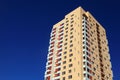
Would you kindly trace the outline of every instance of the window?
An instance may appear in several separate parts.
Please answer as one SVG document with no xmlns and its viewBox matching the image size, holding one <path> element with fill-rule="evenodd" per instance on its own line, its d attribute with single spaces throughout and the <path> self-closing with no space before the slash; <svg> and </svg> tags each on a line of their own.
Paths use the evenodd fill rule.
<svg viewBox="0 0 120 80">
<path fill-rule="evenodd" d="M 70 73 L 73 71 L 71 70 L 67 71 Z"/>
<path fill-rule="evenodd" d="M 68 20 L 67 20 L 66 23 L 70 21 Z"/>
<path fill-rule="evenodd" d="M 67 39 L 64 40 L 67 41 Z"/>
<path fill-rule="evenodd" d="M 69 27 L 65 28 L 65 30 L 69 29 L 67 28 Z"/>
<path fill-rule="evenodd" d="M 65 35 L 66 38 L 68 35 Z"/>
<path fill-rule="evenodd" d="M 78 63 L 79 64 L 80 64 L 79 60 Z"/>
<path fill-rule="evenodd" d="M 72 43 L 72 40 L 70 40 L 70 43 Z"/>
<path fill-rule="evenodd" d="M 83 49 L 85 49 L 85 46 L 83 46 Z"/>
<path fill-rule="evenodd" d="M 85 31 L 85 29 L 82 29 L 82 31 Z"/>
<path fill-rule="evenodd" d="M 63 53 L 66 54 L 68 52 L 66 51 Z"/>
<path fill-rule="evenodd" d="M 72 31 L 73 29 L 74 28 L 69 29 Z"/>
<path fill-rule="evenodd" d="M 72 79 L 72 75 L 70 75 L 69 74 L 68 79 Z"/>
<path fill-rule="evenodd" d="M 85 39 L 85 37 L 82 38 Z"/>
<path fill-rule="evenodd" d="M 70 47 L 73 47 L 73 44 L 71 44 Z"/>
<path fill-rule="evenodd" d="M 69 62 L 73 61 L 71 60 L 73 59 L 69 59 Z"/>
<path fill-rule="evenodd" d="M 63 75 L 67 72 L 63 71 L 65 72 L 62 72 L 62 76 Z"/>
<path fill-rule="evenodd" d="M 94 68 L 93 68 L 95 72 L 96 70 L 95 66 Z"/>
<path fill-rule="evenodd" d="M 65 59 L 68 57 L 64 56 L 64 60 Z"/>
<path fill-rule="evenodd" d="M 69 64 L 69 67 L 72 67 L 72 64 Z"/>
<path fill-rule="evenodd" d="M 67 47 L 64 48 L 67 49 Z"/>
<path fill-rule="evenodd" d="M 67 43 L 63 44 L 66 45 L 67 45 Z"/>
<path fill-rule="evenodd" d="M 70 19 L 73 20 L 73 18 Z"/>
<path fill-rule="evenodd" d="M 75 15 L 73 14 L 70 16 L 73 17 Z"/>
<path fill-rule="evenodd" d="M 73 27 L 73 24 L 70 26 Z"/>
<path fill-rule="evenodd" d="M 65 77 L 63 77 L 63 80 L 65 80 Z"/>
<path fill-rule="evenodd" d="M 76 71 L 75 67 L 74 69 L 74 73 Z"/>
<path fill-rule="evenodd" d="M 66 66 L 64 66 L 63 69 L 66 69 Z"/>
<path fill-rule="evenodd" d="M 70 39 L 74 37 L 72 36 L 71 36 Z"/>
<path fill-rule="evenodd" d="M 72 49 L 70 49 L 70 52 L 72 52 Z"/>
<path fill-rule="evenodd" d="M 72 24 L 74 21 L 71 21 Z"/>
<path fill-rule="evenodd" d="M 69 57 L 73 56 L 73 54 L 69 54 Z"/>
<path fill-rule="evenodd" d="M 86 75 L 87 74 L 84 74 L 84 78 Z"/>
<path fill-rule="evenodd" d="M 70 34 L 73 34 L 73 32 L 70 32 Z"/>
<path fill-rule="evenodd" d="M 65 62 L 67 61 L 63 61 L 63 64 L 67 63 Z"/>
</svg>

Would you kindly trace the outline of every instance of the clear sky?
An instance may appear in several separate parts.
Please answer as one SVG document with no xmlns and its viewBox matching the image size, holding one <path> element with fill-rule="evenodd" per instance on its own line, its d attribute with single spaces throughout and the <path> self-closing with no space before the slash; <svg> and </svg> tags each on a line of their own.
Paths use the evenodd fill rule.
<svg viewBox="0 0 120 80">
<path fill-rule="evenodd" d="M 78 7 L 81 6 L 86 10 L 87 10 L 103 25 L 106 30 L 109 43 L 111 59 L 112 64 L 112 68 L 114 75 L 114 80 L 120 80 L 120 28 L 120 1 L 118 0 L 0 0 L 0 80 L 44 80 L 44 75 L 46 63 L 47 58 L 49 41 L 50 37 L 50 33 L 53 25 L 59 21 L 64 18 L 65 15 L 73 10 Z"/>
</svg>

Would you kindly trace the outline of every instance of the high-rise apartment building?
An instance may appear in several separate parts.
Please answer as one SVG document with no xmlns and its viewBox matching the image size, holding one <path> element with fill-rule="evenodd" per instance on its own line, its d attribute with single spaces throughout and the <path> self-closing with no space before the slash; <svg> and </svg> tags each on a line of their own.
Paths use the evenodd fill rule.
<svg viewBox="0 0 120 80">
<path fill-rule="evenodd" d="M 109 52 L 108 43 L 105 30 L 90 13 L 85 11 L 80 7 L 79 7 L 65 16 L 65 18 L 53 26 L 53 29 L 52 29 L 50 42 L 49 51 L 47 59 L 45 75 L 45 80 L 112 80 L 113 75 L 112 74 L 110 58 Z"/>
</svg>

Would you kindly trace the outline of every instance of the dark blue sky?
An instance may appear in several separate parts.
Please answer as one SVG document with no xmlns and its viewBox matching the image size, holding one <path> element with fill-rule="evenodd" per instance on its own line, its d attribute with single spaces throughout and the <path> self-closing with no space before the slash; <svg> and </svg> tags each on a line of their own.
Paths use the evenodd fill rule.
<svg viewBox="0 0 120 80">
<path fill-rule="evenodd" d="M 120 80 L 120 49 L 120 41 L 120 8 L 120 4 L 119 0 L 7 0 L 0 0 L 0 80 L 44 80 L 44 75 L 47 56 L 49 41 L 50 36 L 50 32 L 52 28 L 52 24 L 53 25 L 59 21 L 64 18 L 65 15 L 73 10 L 78 7 L 81 6 L 86 10 L 87 10 L 103 25 L 107 32 L 107 35 L 109 43 L 111 59 L 113 72 L 114 74 L 114 80 Z"/>
</svg>

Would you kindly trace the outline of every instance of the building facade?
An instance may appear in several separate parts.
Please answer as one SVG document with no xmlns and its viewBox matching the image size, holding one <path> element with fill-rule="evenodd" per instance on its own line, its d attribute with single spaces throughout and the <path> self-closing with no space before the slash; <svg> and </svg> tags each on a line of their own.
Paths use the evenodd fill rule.
<svg viewBox="0 0 120 80">
<path fill-rule="evenodd" d="M 53 26 L 53 28 L 51 32 L 50 46 L 49 47 L 46 66 L 45 76 L 45 80 L 112 80 L 113 76 L 111 68 L 110 56 L 109 52 L 108 43 L 106 36 L 106 31 L 89 12 L 84 10 L 80 7 L 78 7 L 78 8 L 66 15 L 65 18 Z"/>
</svg>

